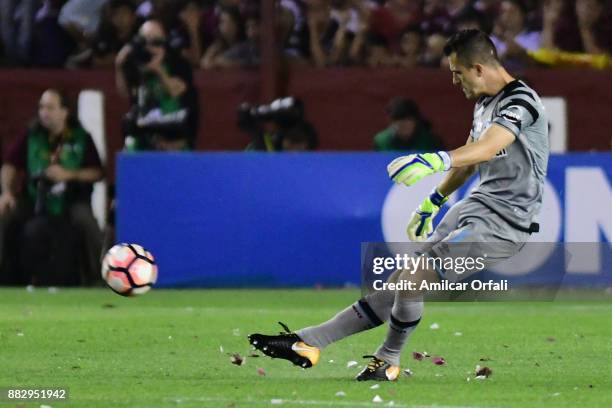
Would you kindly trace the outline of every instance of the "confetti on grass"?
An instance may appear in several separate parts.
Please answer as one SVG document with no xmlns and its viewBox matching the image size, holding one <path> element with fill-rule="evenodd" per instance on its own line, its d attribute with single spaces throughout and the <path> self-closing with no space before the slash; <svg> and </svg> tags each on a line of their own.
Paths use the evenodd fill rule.
<svg viewBox="0 0 612 408">
<path fill-rule="evenodd" d="M 244 364 L 245 360 L 239 353 L 235 353 L 231 355 L 230 359 L 231 363 L 238 366 L 242 366 Z"/>
<path fill-rule="evenodd" d="M 477 365 L 475 369 L 475 378 L 478 379 L 482 379 L 490 377 L 492 375 L 492 371 L 489 367 Z M 478 378 L 481 377 L 483 378 Z"/>
<path fill-rule="evenodd" d="M 424 359 L 425 355 L 422 353 L 418 352 L 414 352 L 412 353 L 413 359 L 414 359 L 418 361 L 422 361 Z"/>
</svg>

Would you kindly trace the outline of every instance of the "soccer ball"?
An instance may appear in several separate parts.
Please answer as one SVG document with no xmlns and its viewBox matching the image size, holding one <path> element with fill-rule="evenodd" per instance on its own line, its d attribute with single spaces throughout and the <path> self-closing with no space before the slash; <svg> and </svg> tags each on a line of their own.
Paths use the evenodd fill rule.
<svg viewBox="0 0 612 408">
<path fill-rule="evenodd" d="M 139 245 L 122 243 L 114 246 L 108 251 L 103 260 L 101 273 L 104 280 L 113 291 L 123 296 L 132 296 L 144 294 L 149 291 L 157 279 L 158 269 L 152 254 Z"/>
</svg>

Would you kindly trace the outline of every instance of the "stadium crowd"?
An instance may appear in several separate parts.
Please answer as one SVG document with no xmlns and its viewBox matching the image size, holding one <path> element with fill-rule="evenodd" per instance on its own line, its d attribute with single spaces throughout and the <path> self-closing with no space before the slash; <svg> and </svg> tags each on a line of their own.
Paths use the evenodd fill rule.
<svg viewBox="0 0 612 408">
<path fill-rule="evenodd" d="M 277 6 L 277 39 L 282 55 L 294 64 L 309 64 L 320 67 L 351 66 L 439 67 L 444 61 L 442 49 L 447 38 L 455 31 L 466 28 L 480 28 L 491 34 L 502 56 L 513 69 L 535 64 L 554 65 L 580 65 L 601 68 L 610 66 L 608 55 L 612 50 L 612 1 L 606 0 L 279 0 Z M 256 66 L 260 61 L 260 27 L 262 19 L 260 0 L 0 0 L 1 62 L 4 66 L 95 68 L 112 67 L 115 56 L 125 44 L 131 42 L 145 19 L 156 18 L 161 20 L 168 34 L 167 45 L 180 51 L 193 66 L 203 69 Z"/>
</svg>

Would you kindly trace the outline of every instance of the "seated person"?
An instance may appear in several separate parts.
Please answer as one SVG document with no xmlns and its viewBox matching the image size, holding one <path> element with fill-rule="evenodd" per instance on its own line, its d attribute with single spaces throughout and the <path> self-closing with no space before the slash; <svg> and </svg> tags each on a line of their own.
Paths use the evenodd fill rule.
<svg viewBox="0 0 612 408">
<path fill-rule="evenodd" d="M 438 137 L 431 132 L 431 125 L 426 119 L 422 117 L 416 104 L 411 100 L 404 98 L 396 98 L 391 101 L 387 110 L 390 121 L 390 126 L 377 134 L 374 139 L 374 144 L 375 150 L 382 151 L 391 151 L 404 150 L 423 151 L 438 150 L 442 149 L 442 145 Z"/>
<path fill-rule="evenodd" d="M 1 169 L 0 221 L 0 245 L 3 249 L 1 278 L 5 283 L 32 284 L 91 284 L 99 279 L 102 234 L 91 210 L 92 183 L 102 179 L 103 173 L 99 157 L 92 139 L 77 120 L 72 116 L 65 96 L 59 90 L 49 89 L 43 93 L 39 103 L 38 117 L 15 142 L 8 151 Z M 24 174 L 23 186 L 18 186 L 20 172 Z"/>
</svg>

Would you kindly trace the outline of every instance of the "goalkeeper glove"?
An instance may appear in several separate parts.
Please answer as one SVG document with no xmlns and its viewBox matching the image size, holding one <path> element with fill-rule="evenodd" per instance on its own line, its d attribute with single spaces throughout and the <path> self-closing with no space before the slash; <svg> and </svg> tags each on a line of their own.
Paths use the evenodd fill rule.
<svg viewBox="0 0 612 408">
<path fill-rule="evenodd" d="M 411 241 L 425 241 L 433 231 L 433 220 L 440 208 L 448 199 L 437 191 L 437 189 L 434 189 L 430 196 L 426 198 L 416 211 L 412 213 L 411 218 L 407 227 L 407 235 Z"/>
<path fill-rule="evenodd" d="M 396 183 L 402 183 L 408 186 L 413 185 L 424 177 L 434 173 L 449 170 L 451 166 L 451 160 L 449 155 L 445 152 L 414 154 L 400 157 L 392 161 L 387 167 L 389 177 Z"/>
</svg>

